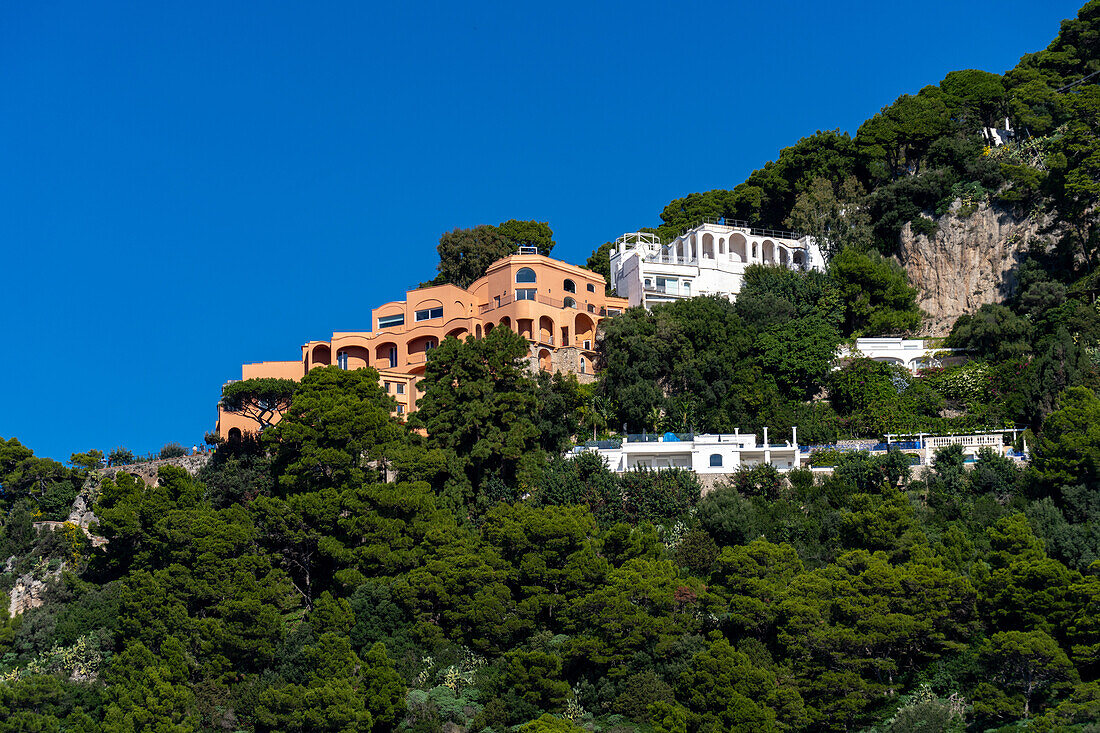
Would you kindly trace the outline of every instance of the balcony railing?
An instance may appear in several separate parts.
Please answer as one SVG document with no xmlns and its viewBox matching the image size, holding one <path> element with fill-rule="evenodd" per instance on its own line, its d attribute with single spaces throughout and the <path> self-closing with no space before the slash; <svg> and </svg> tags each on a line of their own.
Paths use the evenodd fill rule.
<svg viewBox="0 0 1100 733">
<path fill-rule="evenodd" d="M 510 293 L 497 297 L 492 302 L 479 306 L 479 313 L 483 314 L 509 304 L 515 300 L 514 295 Z"/>
</svg>

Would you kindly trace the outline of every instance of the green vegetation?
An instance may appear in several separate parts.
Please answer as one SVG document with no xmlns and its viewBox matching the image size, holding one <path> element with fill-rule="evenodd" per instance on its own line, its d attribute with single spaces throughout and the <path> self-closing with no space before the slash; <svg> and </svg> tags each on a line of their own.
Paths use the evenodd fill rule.
<svg viewBox="0 0 1100 733">
<path fill-rule="evenodd" d="M 497 260 L 517 252 L 520 247 L 536 247 L 539 254 L 549 255 L 555 244 L 551 228 L 544 222 L 509 220 L 497 226 L 482 225 L 469 229 L 456 229 L 441 236 L 437 250 L 440 258 L 437 277 L 429 282 L 421 283 L 420 288 L 449 283 L 465 288 L 482 276 L 490 265 Z"/>
<path fill-rule="evenodd" d="M 96 482 L 98 530 L 109 542 L 96 551 L 78 528 L 34 531 L 31 524 L 55 499 L 28 475 L 79 488 L 85 470 L 50 466 L 13 439 L 4 441 L 0 477 L 8 510 L 0 539 L 13 560 L 3 587 L 24 574 L 47 581 L 46 604 L 0 622 L 0 730 L 218 730 L 274 730 L 438 731 L 448 722 L 474 730 L 843 730 L 943 723 L 938 729 L 990 729 L 1026 720 L 1043 729 L 1094 720 L 1100 635 L 1094 564 L 1100 556 L 1094 427 L 1100 401 L 1088 388 L 1069 388 L 1041 426 L 1035 467 L 1026 470 L 988 451 L 967 471 L 959 447 L 944 448 L 921 480 L 911 479 L 904 454 L 822 453 L 833 474 L 819 477 L 804 469 L 783 477 L 768 465 L 741 471 L 703 497 L 693 473 L 673 471 L 612 474 L 594 454 L 563 461 L 526 424 L 553 389 L 518 370 L 512 333 L 440 346 L 428 375 L 448 373 L 471 415 L 507 408 L 506 420 L 523 424 L 517 438 L 485 429 L 470 432 L 471 445 L 423 437 L 394 418 L 371 370 L 316 369 L 302 384 L 285 419 L 257 440 L 222 445 L 198 478 L 166 466 L 153 487 L 124 473 Z M 534 458 L 513 461 L 513 440 L 522 441 Z M 451 398 L 439 379 L 428 387 L 441 404 Z M 494 392 L 492 374 L 511 382 L 508 390 Z M 458 419 L 439 407 L 425 419 Z"/>
<path fill-rule="evenodd" d="M 0 443 L 0 589 L 44 583 L 43 604 L 0 619 L 0 731 L 545 731 L 689 732 L 738 731 L 1090 730 L 1100 718 L 1100 318 L 1095 301 L 1098 101 L 1095 84 L 1062 89 L 1100 64 L 1100 0 L 1092 0 L 1046 51 L 1027 56 L 1005 76 L 963 70 L 886 108 L 850 136 L 827 131 L 798 142 L 735 189 L 687 195 L 664 210 L 662 235 L 712 214 L 802 228 L 819 236 L 831 261 L 827 274 L 751 267 L 737 303 L 702 297 L 609 319 L 599 341 L 601 376 L 593 386 L 525 370 L 526 340 L 501 327 L 481 339 L 447 339 L 428 355 L 419 412 L 402 423 L 372 369 L 314 368 L 302 381 L 250 380 L 226 386 L 222 404 L 248 413 L 267 429 L 220 446 L 196 477 L 169 465 L 151 486 L 125 472 L 96 476 L 102 452 L 74 453 L 68 466 L 38 457 L 12 437 Z M 920 322 L 910 287 L 888 257 L 905 222 L 930 222 L 957 199 L 1056 212 L 1061 234 L 1021 263 L 1014 297 L 958 320 L 946 345 L 969 351 L 968 363 L 913 375 L 861 358 L 831 370 L 836 346 L 856 335 L 907 332 Z M 802 443 L 898 431 L 964 429 L 1009 422 L 1025 423 L 1034 461 L 1026 468 L 988 451 L 969 463 L 958 446 L 942 449 L 923 473 L 910 475 L 908 455 L 819 451 L 812 461 L 833 471 L 742 469 L 704 495 L 697 477 L 686 471 L 611 472 L 595 454 L 561 458 L 571 441 L 611 431 L 799 429 Z M 546 224 L 516 221 L 443 235 L 439 281 L 468 284 L 489 262 L 519 246 L 553 247 Z M 1043 139 L 1041 167 L 1025 155 L 985 155 L 973 133 L 1005 114 Z M 65 519 L 78 494 L 94 505 L 102 545 Z M 110 461 L 133 459 L 119 447 Z"/>
</svg>

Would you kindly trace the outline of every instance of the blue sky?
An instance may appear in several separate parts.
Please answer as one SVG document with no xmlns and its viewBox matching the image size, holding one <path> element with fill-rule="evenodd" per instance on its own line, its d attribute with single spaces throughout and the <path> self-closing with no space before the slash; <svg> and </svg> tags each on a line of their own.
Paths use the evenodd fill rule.
<svg viewBox="0 0 1100 733">
<path fill-rule="evenodd" d="M 171 440 L 191 445 L 213 426 L 221 383 L 239 376 L 242 362 L 298 358 L 301 342 L 369 327 L 371 308 L 434 276 L 437 238 L 446 230 L 515 218 L 548 221 L 555 231 L 557 258 L 581 264 L 600 243 L 658 220 L 669 200 L 696 191 L 733 187 L 786 146 L 819 129 L 849 130 L 890 102 L 963 67 L 1002 72 L 1054 39 L 1062 18 L 1076 16 L 1078 2 L 923 2 L 617 3 L 109 2 L 39 1 L 0 8 L 0 244 L 4 262 L 0 301 L 5 333 L 0 354 L 0 433 L 60 461 L 89 448 L 154 451 Z"/>
</svg>

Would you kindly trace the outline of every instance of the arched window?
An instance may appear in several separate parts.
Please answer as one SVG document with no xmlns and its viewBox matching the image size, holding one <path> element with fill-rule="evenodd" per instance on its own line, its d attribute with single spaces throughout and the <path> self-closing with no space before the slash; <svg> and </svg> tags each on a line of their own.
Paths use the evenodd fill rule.
<svg viewBox="0 0 1100 733">
<path fill-rule="evenodd" d="M 582 356 L 579 361 L 579 372 L 582 374 L 588 373 L 586 371 L 586 359 Z"/>
<path fill-rule="evenodd" d="M 567 292 L 576 293 L 576 286 L 574 282 L 570 279 L 565 279 L 563 285 L 563 289 Z"/>
<path fill-rule="evenodd" d="M 527 267 L 519 269 L 516 273 L 516 283 L 536 283 L 536 275 L 534 270 Z"/>
<path fill-rule="evenodd" d="M 566 308 L 576 308 L 577 305 L 575 299 L 569 297 L 565 297 L 563 307 Z"/>
<path fill-rule="evenodd" d="M 711 467 L 721 467 L 723 464 L 723 459 L 721 454 L 711 454 L 710 456 L 709 463 Z"/>
<path fill-rule="evenodd" d="M 344 351 L 339 351 L 337 357 L 337 364 L 340 369 L 344 370 L 348 370 L 348 354 Z"/>
</svg>

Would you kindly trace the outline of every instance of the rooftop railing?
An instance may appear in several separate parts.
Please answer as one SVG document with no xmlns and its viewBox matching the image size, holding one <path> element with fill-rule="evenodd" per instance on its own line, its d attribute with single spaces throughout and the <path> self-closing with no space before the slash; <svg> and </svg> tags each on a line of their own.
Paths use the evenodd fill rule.
<svg viewBox="0 0 1100 733">
<path fill-rule="evenodd" d="M 777 238 L 797 240 L 801 239 L 804 235 L 798 232 L 755 227 L 746 221 L 721 217 L 703 217 L 698 223 L 684 228 L 680 233 L 681 237 L 688 232 L 704 224 L 711 224 L 746 230 L 754 236 L 773 237 Z"/>
</svg>

